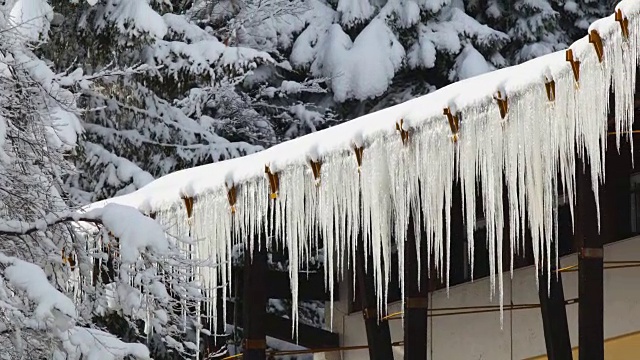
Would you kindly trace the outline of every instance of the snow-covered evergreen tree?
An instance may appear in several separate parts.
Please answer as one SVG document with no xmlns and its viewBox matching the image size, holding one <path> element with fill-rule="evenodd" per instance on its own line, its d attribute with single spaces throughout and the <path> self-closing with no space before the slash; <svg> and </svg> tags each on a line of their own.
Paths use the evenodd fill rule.
<svg viewBox="0 0 640 360">
<path fill-rule="evenodd" d="M 547 0 L 519 0 L 513 3 L 513 13 L 509 15 L 512 19 L 509 34 L 511 37 L 510 50 L 514 52 L 512 56 L 515 63 L 518 63 L 538 57 L 567 47 L 569 42 L 567 37 L 561 29 L 558 21 L 559 15 Z"/>
<path fill-rule="evenodd" d="M 552 0 L 519 0 L 515 1 L 499 0 L 489 0 L 485 1 L 475 1 L 470 4 L 469 11 L 476 14 L 476 18 L 490 25 L 495 28 L 504 30 L 509 36 L 510 40 L 503 53 L 509 64 L 517 64 L 567 47 L 570 42 L 569 36 L 561 26 L 560 13 L 553 8 Z"/>
<path fill-rule="evenodd" d="M 46 58 L 55 59 L 54 66 L 58 72 L 77 67 L 101 86 L 83 90 L 81 100 L 86 141 L 82 148 L 85 161 L 78 161 L 79 173 L 68 181 L 78 202 L 87 202 L 132 191 L 148 183 L 150 179 L 181 169 L 249 154 L 279 142 L 326 126 L 332 117 L 321 106 L 306 107 L 302 97 L 325 93 L 321 79 L 305 79 L 296 74 L 286 62 L 277 61 L 277 51 L 270 54 L 268 41 L 259 42 L 257 37 L 243 33 L 241 29 L 261 23 L 255 17 L 280 18 L 297 10 L 281 7 L 285 2 L 263 3 L 255 8 L 244 8 L 244 12 L 229 20 L 218 8 L 225 4 L 205 2 L 170 2 L 139 0 L 113 0 L 88 3 L 63 0 L 51 0 L 55 12 L 49 40 L 39 52 Z M 247 44 L 239 45 L 236 37 L 248 38 Z M 286 101 L 287 96 L 301 98 Z"/>
<path fill-rule="evenodd" d="M 514 1 L 504 0 L 473 0 L 468 2 L 466 7 L 469 14 L 482 23 L 486 23 L 495 29 L 506 32 L 509 36 L 509 43 L 501 52 L 509 65 L 523 62 L 545 54 L 563 49 L 576 40 L 586 35 L 589 25 L 594 21 L 612 13 L 617 2 L 613 0 L 518 0 Z"/>
<path fill-rule="evenodd" d="M 269 34 L 266 42 L 259 44 L 273 56 L 283 60 L 281 64 L 292 67 L 294 73 L 306 74 L 307 78 L 326 79 L 328 95 L 305 98 L 310 102 L 330 108 L 341 119 L 353 117 L 376 108 L 390 106 L 419 94 L 423 94 L 454 81 L 486 72 L 505 63 L 499 51 L 507 42 L 509 36 L 479 23 L 465 13 L 463 3 L 459 1 L 438 0 L 430 1 L 396 0 L 372 2 L 368 0 L 343 0 L 335 2 L 316 0 L 294 1 L 300 14 L 279 19 L 266 19 L 256 24 L 250 23 L 242 25 L 235 38 L 241 45 L 256 46 L 253 34 Z"/>
<path fill-rule="evenodd" d="M 563 14 L 563 24 L 567 33 L 571 39 L 576 39 L 586 35 L 589 25 L 594 21 L 613 13 L 614 7 L 617 1 L 609 0 L 553 0 L 559 12 Z"/>
<path fill-rule="evenodd" d="M 80 101 L 85 111 L 83 117 L 86 144 L 83 148 L 86 161 L 78 163 L 80 174 L 68 180 L 79 202 L 86 202 L 134 190 L 148 183 L 150 179 L 180 169 L 251 153 L 275 142 L 267 122 L 252 110 L 242 94 L 236 93 L 234 87 L 244 73 L 259 63 L 272 61 L 268 54 L 245 48 L 228 47 L 207 32 L 188 22 L 184 16 L 167 12 L 163 17 L 145 0 L 103 1 L 92 4 L 53 0 L 56 22 L 51 32 L 51 40 L 40 50 L 44 57 L 54 59 L 57 72 L 75 67 L 92 77 L 99 87 L 83 89 Z"/>
<path fill-rule="evenodd" d="M 226 1 L 198 0 L 187 11 L 187 16 L 201 27 L 211 29 L 212 33 L 228 45 L 252 48 L 269 54 L 274 61 L 262 63 L 239 83 L 236 89 L 247 96 L 243 100 L 250 103 L 252 108 L 263 117 L 273 130 L 273 141 L 267 145 L 283 141 L 336 124 L 336 116 L 326 104 L 326 79 L 292 67 L 289 57 L 295 36 L 303 30 L 310 5 L 302 1 L 296 0 L 248 1 L 240 3 L 236 1 Z"/>
</svg>

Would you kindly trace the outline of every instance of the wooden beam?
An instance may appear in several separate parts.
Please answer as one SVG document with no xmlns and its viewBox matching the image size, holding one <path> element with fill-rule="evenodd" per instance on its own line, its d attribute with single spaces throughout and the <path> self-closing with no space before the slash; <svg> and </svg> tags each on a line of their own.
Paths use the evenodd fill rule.
<svg viewBox="0 0 640 360">
<path fill-rule="evenodd" d="M 539 274 L 539 295 L 547 356 L 549 360 L 572 360 L 572 351 L 569 333 L 565 300 L 562 282 L 562 273 L 556 272 L 555 261 L 552 260 L 551 278 L 549 282 L 546 272 L 542 271 Z"/>
<path fill-rule="evenodd" d="M 631 229 L 631 203 L 630 199 L 631 189 L 630 177 L 632 173 L 631 149 L 630 145 L 625 136 L 621 139 L 620 152 L 617 151 L 615 137 L 609 136 L 606 155 L 606 167 L 605 182 L 601 189 L 600 195 L 601 201 L 601 233 L 604 244 L 614 241 L 628 238 L 632 236 Z M 640 112 L 635 114 L 640 117 Z M 637 157 L 637 150 L 635 149 Z"/>
<path fill-rule="evenodd" d="M 207 329 L 212 328 L 217 329 L 217 334 L 206 335 L 201 333 L 203 347 L 200 359 L 207 359 L 214 354 L 217 354 L 218 356 L 228 354 L 227 349 L 227 341 L 231 335 L 225 332 L 225 329 L 223 307 L 220 303 L 224 301 L 223 296 L 222 289 L 216 289 L 219 306 L 215 309 L 216 313 L 216 327 L 210 326 L 210 324 L 213 320 L 205 315 L 201 315 L 201 321 L 203 328 Z M 206 314 L 206 310 L 203 306 L 202 310 L 202 314 Z"/>
<path fill-rule="evenodd" d="M 325 288 L 324 274 L 321 272 L 305 273 L 299 272 L 298 297 L 299 301 L 312 300 L 316 300 L 329 301 L 330 295 Z M 288 272 L 272 270 L 268 270 L 266 276 L 267 281 L 269 285 L 267 288 L 267 297 L 273 299 L 292 299 L 290 281 Z M 239 289 L 243 289 L 244 279 L 244 272 L 242 268 L 234 268 L 233 271 L 238 273 L 240 281 Z M 334 293 L 334 301 L 339 300 L 337 285 Z M 234 292 L 231 296 L 237 296 Z"/>
<path fill-rule="evenodd" d="M 576 224 L 575 235 L 578 248 L 579 284 L 579 356 L 580 360 L 604 360 L 603 303 L 603 243 L 602 238 L 598 232 L 598 224 L 594 194 L 592 190 L 590 169 L 588 165 L 578 161 L 577 179 Z"/>
<path fill-rule="evenodd" d="M 266 360 L 266 327 L 267 285 L 266 281 L 267 265 L 266 237 L 263 235 L 259 237 L 260 243 L 255 243 L 253 249 L 253 256 L 250 256 L 251 253 L 249 249 L 245 248 L 244 257 L 244 288 L 242 300 L 244 302 L 243 311 L 243 360 Z"/>
<path fill-rule="evenodd" d="M 266 335 L 292 344 L 297 344 L 302 347 L 314 349 L 335 348 L 339 346 L 339 338 L 338 334 L 334 333 L 302 323 L 298 323 L 298 339 L 293 338 L 291 332 L 292 327 L 291 320 L 267 312 L 264 317 L 265 325 L 265 331 Z M 231 302 L 227 302 L 227 319 L 231 321 L 237 305 L 239 313 L 243 311 L 243 305 Z M 237 327 L 243 328 L 244 323 L 242 319 L 238 319 Z"/>
<path fill-rule="evenodd" d="M 383 314 L 377 315 L 377 305 L 374 285 L 373 266 L 373 255 L 364 256 L 364 243 L 361 232 L 357 238 L 358 243 L 356 253 L 356 262 L 355 266 L 358 290 L 360 294 L 363 308 L 363 314 L 367 336 L 369 355 L 370 360 L 388 360 L 393 358 L 390 333 L 388 320 L 382 320 Z M 365 272 L 365 261 L 367 261 L 367 264 Z"/>
<path fill-rule="evenodd" d="M 427 360 L 427 342 L 429 281 L 428 283 L 426 246 L 420 246 L 420 270 L 418 267 L 418 254 L 416 244 L 422 240 L 420 234 L 415 235 L 414 222 L 414 217 L 410 215 L 406 241 L 404 248 L 404 285 L 406 298 L 404 302 L 404 360 Z M 420 273 L 420 279 L 417 278 Z"/>
<path fill-rule="evenodd" d="M 598 223 L 588 164 L 586 164 L 586 174 L 582 173 L 582 164 L 578 164 L 577 180 L 576 229 L 575 233 L 578 252 L 579 282 L 579 355 L 581 360 L 588 359 L 604 359 L 603 272 L 604 243 L 613 241 L 629 234 L 625 229 L 629 227 L 628 216 L 619 216 L 628 214 L 629 176 L 631 172 L 629 146 L 624 140 L 620 154 L 615 149 L 615 140 L 611 138 L 608 145 L 609 150 L 606 155 L 606 161 L 607 165 L 605 183 L 599 190 L 601 216 L 599 234 L 597 227 Z"/>
</svg>

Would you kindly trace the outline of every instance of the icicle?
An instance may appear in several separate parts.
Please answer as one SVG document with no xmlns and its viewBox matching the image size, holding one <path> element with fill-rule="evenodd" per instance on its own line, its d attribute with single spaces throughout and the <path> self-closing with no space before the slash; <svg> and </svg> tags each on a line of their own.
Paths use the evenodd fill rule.
<svg viewBox="0 0 640 360">
<path fill-rule="evenodd" d="M 310 181 L 305 175 L 305 168 L 301 167 L 294 167 L 282 172 L 280 177 L 281 183 L 279 200 L 275 203 L 278 214 L 276 222 L 277 226 L 281 231 L 277 231 L 280 238 L 284 240 L 284 247 L 286 247 L 289 260 L 289 274 L 292 297 L 292 335 L 297 339 L 298 330 L 297 323 L 299 318 L 298 313 L 298 292 L 299 274 L 301 270 L 301 266 L 300 259 L 301 251 L 300 247 L 304 245 L 303 241 L 306 237 L 307 228 L 305 224 L 305 194 L 307 193 L 305 183 Z"/>
<path fill-rule="evenodd" d="M 448 153 L 443 154 L 443 161 L 449 162 L 443 164 L 443 171 L 447 171 L 443 174 L 444 196 L 445 230 L 444 236 L 445 242 L 444 246 L 445 250 L 445 279 L 447 296 L 449 296 L 450 275 L 451 263 L 451 213 L 453 189 L 455 169 L 455 155 L 457 146 L 457 142 L 453 142 L 449 147 L 445 147 L 444 151 L 448 151 Z"/>
<path fill-rule="evenodd" d="M 521 124 L 517 116 L 512 116 L 504 132 L 505 141 L 504 142 L 504 173 L 507 189 L 509 224 L 510 273 L 510 277 L 513 278 L 514 260 L 515 256 L 518 252 L 519 247 L 517 244 L 517 240 L 520 233 L 521 218 L 518 193 L 519 141 L 518 132 Z"/>
<path fill-rule="evenodd" d="M 355 162 L 351 156 L 331 156 L 323 159 L 323 171 L 321 175 L 321 186 L 313 189 L 309 189 L 307 193 L 314 207 L 308 211 L 314 211 L 314 223 L 309 223 L 311 233 L 313 228 L 318 229 L 324 243 L 325 259 L 324 269 L 325 273 L 325 286 L 329 288 L 330 294 L 333 298 L 334 280 L 335 276 L 334 269 L 339 266 L 341 256 L 351 260 L 351 264 L 355 264 L 355 249 L 360 223 L 359 186 L 358 172 Z M 332 324 L 333 314 L 333 302 L 330 302 L 330 318 Z M 337 264 L 334 254 L 338 255 Z M 355 285 L 355 271 L 354 273 L 354 287 Z M 314 246 L 318 246 L 317 242 Z"/>
<path fill-rule="evenodd" d="M 216 336 L 222 329 L 217 328 L 218 321 L 216 308 L 221 300 L 223 308 L 226 307 L 227 290 L 231 285 L 231 267 L 232 259 L 231 246 L 232 240 L 233 214 L 229 208 L 227 190 L 222 188 L 211 193 L 200 195 L 194 206 L 194 233 L 193 237 L 196 245 L 195 252 L 201 266 L 198 267 L 198 278 L 204 290 L 204 295 L 208 297 L 206 311 L 207 318 L 212 319 L 212 329 Z M 223 298 L 218 298 L 218 288 L 222 288 Z M 223 311 L 223 322 L 226 322 L 226 313 Z"/>
<path fill-rule="evenodd" d="M 554 226 L 554 241 L 555 245 L 554 252 L 555 253 L 554 266 L 556 278 L 559 277 L 559 255 L 560 257 L 559 250 L 559 244 L 560 238 L 559 240 L 558 219 L 558 212 L 559 208 L 558 201 L 558 196 L 557 191 L 554 197 L 554 210 L 553 214 L 554 220 L 553 218 Z M 548 286 L 547 293 L 550 298 L 550 289 L 551 271 L 549 271 L 547 280 L 548 282 Z"/>
<path fill-rule="evenodd" d="M 588 161 L 591 171 L 592 189 L 595 198 L 598 226 L 599 231 L 600 227 L 599 186 L 604 180 L 605 155 L 607 140 L 607 129 L 611 75 L 609 68 L 610 61 L 599 63 L 596 54 L 592 51 L 586 51 L 583 56 L 581 81 L 585 84 L 576 93 L 576 112 L 580 116 L 576 120 L 579 144 L 584 151 L 583 160 Z"/>
<path fill-rule="evenodd" d="M 452 141 L 450 124 L 443 121 L 439 116 L 427 122 L 429 128 L 420 132 L 416 147 L 416 161 L 418 165 L 419 189 L 420 200 L 424 232 L 426 235 L 427 259 L 431 259 L 433 255 L 435 269 L 443 280 L 446 275 L 447 266 L 445 262 L 448 252 L 446 248 L 447 230 L 443 226 L 445 220 L 443 216 L 450 200 L 450 194 L 453 181 L 455 150 L 456 142 Z M 426 264 L 429 274 L 431 271 L 431 261 Z M 416 250 L 419 254 L 421 250 L 418 242 Z"/>
<path fill-rule="evenodd" d="M 379 316 L 387 306 L 387 297 L 390 271 L 391 267 L 391 234 L 392 212 L 390 171 L 387 160 L 387 145 L 380 142 L 374 142 L 367 147 L 367 157 L 363 161 L 361 168 L 362 179 L 361 183 L 362 201 L 363 233 L 365 240 L 365 244 L 369 244 L 373 260 L 373 268 L 367 271 L 373 271 L 375 287 L 377 298 L 377 308 Z"/>
<path fill-rule="evenodd" d="M 186 247 L 186 257 L 194 263 L 194 245 L 196 237 L 193 230 L 194 220 L 193 213 L 195 201 L 193 197 L 188 197 L 184 196 L 183 201 L 185 206 L 185 210 L 187 214 L 187 229 L 190 243 Z M 188 308 L 187 299 L 182 299 L 183 325 L 186 333 L 188 324 Z M 197 281 L 195 278 L 195 267 L 186 270 L 186 277 L 187 281 Z M 195 333 L 197 345 L 199 342 L 199 331 L 196 326 Z M 198 324 L 200 320 L 198 317 Z"/>
<path fill-rule="evenodd" d="M 475 263 L 474 259 L 475 239 L 474 235 L 476 220 L 476 202 L 477 156 L 476 152 L 478 146 L 477 123 L 473 121 L 466 122 L 466 119 L 461 119 L 464 135 L 459 143 L 458 150 L 458 160 L 457 165 L 462 194 L 463 212 L 464 223 L 466 227 L 467 251 L 471 273 L 471 278 L 473 281 Z"/>
<path fill-rule="evenodd" d="M 632 127 L 635 113 L 634 108 L 636 81 L 636 74 L 638 62 L 640 54 L 638 50 L 638 32 L 640 28 L 638 21 L 634 21 L 631 31 L 629 28 L 629 24 L 621 10 L 616 10 L 616 19 L 621 25 L 620 31 L 618 29 L 605 40 L 605 58 L 611 63 L 612 71 L 612 80 L 614 92 L 615 106 L 615 120 L 616 142 L 618 153 L 620 150 L 620 139 L 625 133 L 631 147 L 632 167 L 634 163 L 633 150 L 634 143 L 633 140 Z"/>
<path fill-rule="evenodd" d="M 405 290 L 404 267 L 405 269 L 404 257 L 410 213 L 413 210 L 414 234 L 417 237 L 415 246 L 419 249 L 420 237 L 420 216 L 416 214 L 415 210 L 419 210 L 419 205 L 415 206 L 418 195 L 418 178 L 415 164 L 418 159 L 416 157 L 416 141 L 421 142 L 419 132 L 413 142 L 408 142 L 409 134 L 405 128 L 405 133 L 400 135 L 402 142 L 390 142 L 389 147 L 390 164 L 397 164 L 390 167 L 391 183 L 391 195 L 393 203 L 393 221 L 396 247 L 398 256 L 398 278 L 400 286 L 402 307 L 404 308 L 405 296 Z M 420 267 L 418 264 L 418 287 L 420 284 Z M 416 261 L 420 262 L 419 255 Z M 413 136 L 417 135 L 415 130 Z"/>
<path fill-rule="evenodd" d="M 502 184 L 503 154 L 501 117 L 500 108 L 486 104 L 467 110 L 464 117 L 463 130 L 467 123 L 473 122 L 476 129 L 477 144 L 482 144 L 476 151 L 477 160 L 479 167 L 479 174 L 481 185 L 481 192 L 486 223 L 489 257 L 491 296 L 495 293 L 495 277 L 499 274 L 498 285 L 501 309 L 503 296 L 502 263 L 502 233 L 503 225 Z M 461 133 L 461 140 L 467 134 Z"/>
</svg>

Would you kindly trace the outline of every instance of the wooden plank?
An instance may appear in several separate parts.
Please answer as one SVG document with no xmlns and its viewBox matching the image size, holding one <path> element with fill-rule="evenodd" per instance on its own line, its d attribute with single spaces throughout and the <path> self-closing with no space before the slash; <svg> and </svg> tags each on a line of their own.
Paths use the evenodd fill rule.
<svg viewBox="0 0 640 360">
<path fill-rule="evenodd" d="M 298 297 L 300 301 L 313 300 L 329 301 L 330 295 L 325 288 L 324 274 L 322 272 L 304 273 L 299 273 L 299 280 L 298 289 L 299 293 Z M 267 297 L 273 299 L 292 299 L 290 281 L 288 272 L 273 270 L 268 270 L 266 276 L 267 281 L 269 285 L 267 289 Z M 244 289 L 244 272 L 242 268 L 234 268 L 233 272 L 238 273 L 240 281 L 239 289 Z M 334 294 L 334 301 L 339 300 L 337 285 Z M 231 296 L 237 296 L 234 292 Z"/>
<path fill-rule="evenodd" d="M 427 263 L 426 246 L 420 246 L 420 255 L 421 265 L 419 270 L 418 265 L 418 255 L 416 244 L 422 240 L 419 232 L 416 236 L 414 225 L 414 218 L 410 215 L 409 224 L 404 250 L 404 286 L 405 290 L 404 327 L 404 359 L 409 360 L 427 360 L 427 354 L 428 299 L 429 293 L 429 282 L 427 270 Z M 420 279 L 417 278 L 420 273 Z"/>
<path fill-rule="evenodd" d="M 577 183 L 576 222 L 575 236 L 578 247 L 579 287 L 578 291 L 579 297 L 579 360 L 604 360 L 603 303 L 603 243 L 602 238 L 598 232 L 598 222 L 594 195 L 592 190 L 589 164 L 577 163 Z"/>
<path fill-rule="evenodd" d="M 599 190 L 600 208 L 601 214 L 599 234 L 594 195 L 591 189 L 591 180 L 588 168 L 586 174 L 581 173 L 582 168 L 578 168 L 577 187 L 576 224 L 576 240 L 578 251 L 579 279 L 579 354 L 580 360 L 587 359 L 604 359 L 603 272 L 604 243 L 613 241 L 629 234 L 629 217 L 624 215 L 629 213 L 629 176 L 631 168 L 628 144 L 624 142 L 619 155 L 616 149 L 615 137 L 611 136 L 608 140 L 608 150 L 606 156 L 607 170 L 605 176 L 605 184 Z"/>
<path fill-rule="evenodd" d="M 630 199 L 631 189 L 630 176 L 632 172 L 631 151 L 630 145 L 626 140 L 626 134 L 621 139 L 620 153 L 618 153 L 615 136 L 609 136 L 606 157 L 606 176 L 604 185 L 601 190 L 601 213 L 602 223 L 601 232 L 604 244 L 634 236 L 631 232 L 631 203 Z"/>
<path fill-rule="evenodd" d="M 562 273 L 556 272 L 555 265 L 552 265 L 550 281 L 548 281 L 546 272 L 541 271 L 539 275 L 539 295 L 547 355 L 549 360 L 572 360 L 572 352 L 567 319 L 565 299 L 563 290 L 562 279 Z"/>
<path fill-rule="evenodd" d="M 453 186 L 453 190 L 451 210 L 450 230 L 451 236 L 450 245 L 450 264 L 451 266 L 449 280 L 450 278 L 450 286 L 452 286 L 466 282 L 470 280 L 470 264 L 467 260 L 468 256 L 466 230 L 463 220 L 463 207 L 461 187 L 457 181 Z M 424 240 L 424 233 L 422 237 Z"/>
<path fill-rule="evenodd" d="M 267 284 L 266 280 L 267 266 L 266 238 L 263 234 L 260 238 L 261 246 L 254 244 L 253 253 L 253 257 L 249 256 L 250 251 L 245 248 L 244 261 L 244 288 L 242 300 L 244 302 L 243 311 L 243 334 L 244 338 L 243 343 L 243 360 L 266 360 L 266 328 Z"/>
<path fill-rule="evenodd" d="M 201 320 L 203 328 L 208 329 L 212 329 L 212 335 L 201 334 L 202 340 L 202 359 L 207 359 L 214 354 L 218 356 L 228 354 L 227 347 L 227 341 L 231 335 L 225 332 L 225 329 L 223 308 L 220 303 L 223 299 L 222 289 L 217 289 L 217 296 L 220 306 L 217 307 L 216 312 L 216 320 L 217 324 L 216 327 L 209 325 L 214 320 L 203 315 L 201 316 Z M 206 311 L 203 305 L 202 314 L 206 314 Z M 217 335 L 213 333 L 213 329 L 217 329 Z"/>
<path fill-rule="evenodd" d="M 298 339 L 293 338 L 291 332 L 292 327 L 291 320 L 267 312 L 264 317 L 265 321 L 265 329 L 266 335 L 286 342 L 299 345 L 306 348 L 318 349 L 331 348 L 335 348 L 339 346 L 339 338 L 338 334 L 330 332 L 326 330 L 301 323 L 298 324 Z M 242 312 L 242 305 L 231 302 L 227 302 L 227 320 L 232 321 L 236 306 L 240 307 L 237 311 Z M 241 318 L 236 325 L 242 329 L 244 324 Z"/>
<path fill-rule="evenodd" d="M 358 244 L 356 252 L 356 277 L 358 290 L 361 298 L 363 309 L 363 314 L 367 336 L 369 355 L 370 360 L 386 360 L 393 359 L 392 347 L 388 320 L 382 320 L 382 316 L 378 316 L 377 311 L 377 305 L 375 293 L 373 271 L 373 258 L 371 254 L 365 258 L 363 241 L 361 233 L 358 237 Z M 365 272 L 365 261 L 369 262 L 367 267 Z"/>
</svg>

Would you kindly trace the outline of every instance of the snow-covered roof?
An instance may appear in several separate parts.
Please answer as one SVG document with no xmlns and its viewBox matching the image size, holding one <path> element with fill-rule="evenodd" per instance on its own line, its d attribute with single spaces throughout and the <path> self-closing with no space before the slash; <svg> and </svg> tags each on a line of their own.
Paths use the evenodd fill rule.
<svg viewBox="0 0 640 360">
<path fill-rule="evenodd" d="M 424 96 L 276 146 L 252 155 L 177 172 L 158 179 L 134 193 L 93 204 L 91 209 L 113 203 L 133 206 L 146 213 L 156 212 L 161 222 L 178 224 L 177 232 L 185 234 L 190 230 L 200 239 L 199 254 L 227 264 L 231 254 L 231 241 L 247 241 L 264 228 L 271 188 L 265 167 L 278 176 L 279 184 L 275 218 L 276 240 L 289 247 L 291 283 L 296 285 L 298 271 L 315 239 L 307 235 L 319 230 L 327 249 L 333 249 L 325 256 L 330 284 L 352 259 L 358 232 L 362 233 L 368 251 L 372 251 L 377 260 L 373 268 L 379 295 L 387 285 L 390 263 L 391 239 L 395 238 L 400 251 L 403 247 L 410 207 L 421 210 L 417 219 L 427 234 L 428 251 L 436 256 L 439 272 L 448 278 L 449 221 L 453 182 L 459 181 L 462 188 L 467 235 L 472 238 L 476 216 L 476 193 L 479 188 L 486 221 L 492 275 L 502 270 L 502 247 L 525 241 L 520 230 L 527 222 L 531 228 L 535 262 L 548 266 L 553 230 L 552 215 L 558 183 L 563 186 L 572 204 L 575 185 L 575 164 L 578 158 L 589 158 L 594 189 L 603 176 L 610 88 L 615 92 L 615 121 L 618 134 L 631 130 L 640 32 L 640 1 L 624 0 L 616 8 L 620 21 L 613 14 L 590 25 L 589 35 L 570 46 L 573 62 L 566 61 L 569 53 L 562 51 L 456 83 Z M 507 189 L 511 237 L 503 240 L 503 188 Z M 192 221 L 188 221 L 183 197 L 195 197 Z M 460 121 L 455 142 L 446 108 Z M 321 163 L 319 184 L 314 178 L 310 160 Z M 210 282 L 223 271 L 225 267 L 212 269 L 205 275 Z M 227 192 L 233 187 L 236 201 L 233 214 Z M 397 129 L 398 125 L 409 134 L 405 145 Z M 360 167 L 354 153 L 356 148 L 362 148 Z M 379 307 L 384 305 L 384 296 L 379 296 Z M 502 292 L 502 276 L 496 284 Z M 628 38 L 623 32 L 628 25 Z M 552 89 L 556 98 L 548 96 Z M 473 252 L 473 240 L 468 251 Z"/>
</svg>

